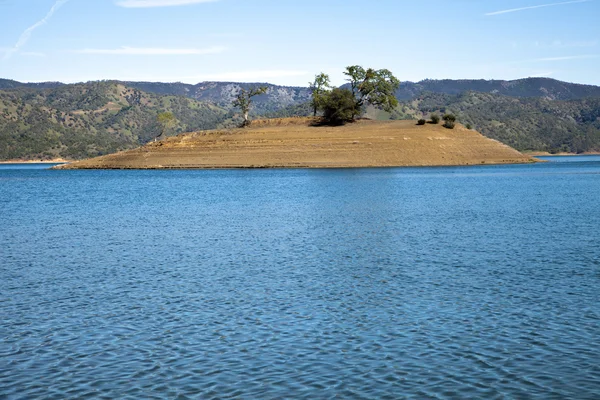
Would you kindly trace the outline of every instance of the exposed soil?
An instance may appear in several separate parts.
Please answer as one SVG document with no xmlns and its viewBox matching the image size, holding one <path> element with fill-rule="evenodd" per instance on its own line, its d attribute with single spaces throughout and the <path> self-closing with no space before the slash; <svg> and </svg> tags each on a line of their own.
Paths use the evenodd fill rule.
<svg viewBox="0 0 600 400">
<path fill-rule="evenodd" d="M 458 124 L 452 131 L 439 125 L 416 126 L 416 121 L 372 121 L 364 120 L 338 127 L 324 126 L 313 126 L 315 120 L 310 118 L 287 118 L 283 119 L 253 121 L 252 127 L 241 129 L 205 131 L 179 135 L 132 150 L 81 161 L 57 167 L 63 169 L 161 169 L 184 168 L 327 168 L 468 165 L 519 163 L 529 163 L 537 161 L 532 157 L 521 153 L 497 141 L 485 137 Z"/>
<path fill-rule="evenodd" d="M 45 164 L 56 163 L 67 163 L 72 162 L 71 160 L 67 160 L 62 158 L 58 158 L 54 159 L 49 159 L 51 160 L 43 159 L 45 160 L 39 159 L 35 159 L 31 160 L 31 159 L 24 160 L 20 159 L 4 160 L 0 161 L 0 164 L 4 164 L 25 163 L 41 163 Z"/>
</svg>

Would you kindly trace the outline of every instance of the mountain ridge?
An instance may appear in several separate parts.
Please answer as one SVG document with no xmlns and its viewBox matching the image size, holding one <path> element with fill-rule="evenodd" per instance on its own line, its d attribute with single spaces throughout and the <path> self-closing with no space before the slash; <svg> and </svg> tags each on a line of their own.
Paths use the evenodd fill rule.
<svg viewBox="0 0 600 400">
<path fill-rule="evenodd" d="M 458 79 L 427 79 L 417 82 L 405 81 L 401 83 L 396 95 L 401 101 L 413 98 L 424 92 L 458 94 L 468 91 L 474 91 L 486 93 L 501 94 L 513 97 L 543 97 L 554 100 L 563 100 L 592 97 L 600 97 L 600 86 L 567 82 L 545 77 L 532 77 L 513 80 Z M 271 93 L 258 99 L 257 103 L 263 102 L 267 99 L 276 100 L 283 106 L 308 100 L 310 96 L 309 87 L 279 85 L 263 82 L 232 82 L 205 81 L 194 84 L 190 84 L 179 82 L 163 82 L 104 80 L 108 82 L 114 82 L 148 92 L 157 94 L 181 96 L 223 104 L 233 100 L 231 93 L 240 88 L 245 88 L 263 85 L 268 87 Z M 20 88 L 25 87 L 35 89 L 50 89 L 71 84 L 55 82 L 26 83 L 8 79 L 0 79 L 0 90 Z M 100 81 L 90 81 L 84 83 L 91 83 Z"/>
<path fill-rule="evenodd" d="M 29 83 L 0 79 L 0 159 L 79 158 L 92 157 L 145 144 L 161 133 L 156 118 L 157 113 L 167 111 L 177 116 L 178 124 L 167 135 L 202 129 L 235 127 L 239 117 L 231 104 L 239 89 L 260 85 L 268 86 L 267 94 L 253 98 L 252 116 L 269 118 L 311 115 L 309 88 L 258 83 L 204 82 L 193 85 L 177 83 L 102 81 L 74 84 L 55 82 Z M 473 127 L 488 137 L 499 140 L 521 151 L 574 152 L 600 151 L 600 87 L 563 82 L 548 78 L 528 78 L 514 81 L 490 80 L 426 80 L 418 83 L 404 82 L 396 92 L 401 104 L 390 114 L 369 106 L 366 116 L 375 119 L 413 119 L 426 118 L 432 113 L 454 112 L 460 121 Z"/>
</svg>

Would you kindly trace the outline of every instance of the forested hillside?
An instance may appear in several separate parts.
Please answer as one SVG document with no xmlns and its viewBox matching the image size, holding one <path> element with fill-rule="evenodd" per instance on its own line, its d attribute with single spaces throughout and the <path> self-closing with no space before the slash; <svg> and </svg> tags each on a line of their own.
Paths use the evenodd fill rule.
<svg viewBox="0 0 600 400">
<path fill-rule="evenodd" d="M 401 117 L 412 118 L 428 117 L 431 113 L 454 113 L 460 122 L 471 125 L 477 130 L 487 136 L 498 140 L 519 150 L 546 151 L 553 153 L 558 152 L 573 152 L 600 151 L 600 97 L 564 101 L 541 98 L 519 98 L 487 93 L 469 92 L 458 95 L 452 95 L 436 93 L 426 93 L 413 100 L 401 102 L 399 109 Z"/>
<path fill-rule="evenodd" d="M 231 104 L 241 88 L 247 89 L 263 84 L 207 82 L 197 84 L 105 81 L 66 85 L 58 82 L 28 83 L 0 79 L 0 159 L 56 158 L 61 157 L 78 159 L 104 154 L 138 146 L 151 140 L 160 133 L 156 114 L 167 111 L 175 115 L 177 123 L 168 134 L 236 125 L 241 122 Z M 366 116 L 375 119 L 415 119 L 426 117 L 431 113 L 455 112 L 460 122 L 471 125 L 486 136 L 499 140 L 520 150 L 585 152 L 600 151 L 600 87 L 568 83 L 546 78 L 530 78 L 514 81 L 456 80 L 427 80 L 416 83 L 403 82 L 396 94 L 401 103 L 393 113 L 387 113 L 368 106 Z M 312 114 L 309 88 L 267 85 L 267 94 L 254 97 L 251 116 L 284 117 Z"/>
<path fill-rule="evenodd" d="M 136 88 L 145 92 L 167 95 L 185 96 L 200 101 L 207 101 L 225 108 L 231 108 L 232 103 L 240 89 L 248 90 L 253 87 L 262 86 L 266 86 L 267 90 L 266 94 L 253 97 L 253 115 L 264 115 L 270 112 L 276 111 L 284 107 L 300 104 L 309 101 L 311 94 L 308 88 L 304 87 L 293 87 L 279 86 L 266 83 L 245 83 L 223 82 L 205 82 L 194 85 L 179 83 L 172 83 L 130 82 L 122 82 L 125 86 Z"/>
<path fill-rule="evenodd" d="M 156 116 L 160 112 L 168 111 L 175 115 L 177 123 L 167 134 L 214 128 L 227 117 L 227 111 L 217 106 L 183 97 L 150 94 L 113 82 L 94 82 L 86 84 L 63 85 L 50 89 L 21 88 L 0 91 L 0 159 L 35 158 L 51 158 L 60 157 L 77 159 L 111 153 L 119 150 L 136 147 L 151 140 L 161 132 Z"/>
<path fill-rule="evenodd" d="M 395 96 L 400 100 L 408 100 L 413 99 L 427 92 L 449 94 L 455 95 L 472 91 L 484 93 L 499 94 L 512 97 L 527 98 L 544 98 L 552 100 L 563 100 L 600 97 L 600 87 L 596 86 L 570 83 L 548 78 L 527 78 L 511 81 L 497 80 L 425 80 L 417 83 L 407 82 L 402 82 Z"/>
</svg>

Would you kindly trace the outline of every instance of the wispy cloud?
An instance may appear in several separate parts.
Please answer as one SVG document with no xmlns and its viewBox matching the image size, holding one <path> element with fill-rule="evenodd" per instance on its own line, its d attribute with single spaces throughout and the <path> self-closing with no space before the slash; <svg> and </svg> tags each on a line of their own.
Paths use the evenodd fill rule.
<svg viewBox="0 0 600 400">
<path fill-rule="evenodd" d="M 549 77 L 555 74 L 557 72 L 555 71 L 548 71 L 544 72 L 537 72 L 531 73 L 514 78 L 514 80 L 518 80 L 530 78 L 540 78 Z"/>
<path fill-rule="evenodd" d="M 85 49 L 76 51 L 77 53 L 84 54 L 109 55 L 123 55 L 146 56 L 150 55 L 159 56 L 191 55 L 200 55 L 215 54 L 224 52 L 227 48 L 220 46 L 215 46 L 201 49 L 189 48 L 145 48 L 125 47 L 114 49 Z"/>
<path fill-rule="evenodd" d="M 45 53 L 37 52 L 22 52 L 18 55 L 29 57 L 45 57 L 46 55 Z"/>
<path fill-rule="evenodd" d="M 598 55 L 578 55 L 574 56 L 570 56 L 552 57 L 541 58 L 530 60 L 532 62 L 544 62 L 563 61 L 573 60 L 584 59 L 590 59 L 597 58 L 600 56 Z"/>
<path fill-rule="evenodd" d="M 558 40 L 556 40 L 551 43 L 550 47 L 565 48 L 572 48 L 591 47 L 595 47 L 598 45 L 598 41 L 575 41 L 565 42 Z"/>
<path fill-rule="evenodd" d="M 215 2 L 220 0 L 120 0 L 116 1 L 116 5 L 127 8 L 141 8 L 162 7 L 179 6 L 202 3 Z"/>
<path fill-rule="evenodd" d="M 579 48 L 587 48 L 594 47 L 598 46 L 598 41 L 592 40 L 572 41 L 554 40 L 552 41 L 524 41 L 520 42 L 516 41 L 511 42 L 510 44 L 512 48 L 528 48 L 551 49 L 556 49 Z"/>
<path fill-rule="evenodd" d="M 486 13 L 485 16 L 491 16 L 510 13 L 528 10 L 549 7 L 563 5 L 573 4 L 580 3 L 585 3 L 593 0 L 573 0 L 571 1 L 561 2 L 532 6 L 503 10 Z"/>
<path fill-rule="evenodd" d="M 5 60 L 9 59 L 14 53 L 19 51 L 29 40 L 34 30 L 47 23 L 57 10 L 63 5 L 70 0 L 57 0 L 45 17 L 28 28 L 22 33 L 14 47 L 8 50 L 5 54 L 3 58 Z"/>
<path fill-rule="evenodd" d="M 285 77 L 291 77 L 308 75 L 309 71 L 293 70 L 255 70 L 253 71 L 243 71 L 229 72 L 210 74 L 205 74 L 187 77 L 184 78 L 188 81 L 190 80 L 197 81 L 246 81 L 244 82 L 253 81 L 261 81 Z"/>
</svg>

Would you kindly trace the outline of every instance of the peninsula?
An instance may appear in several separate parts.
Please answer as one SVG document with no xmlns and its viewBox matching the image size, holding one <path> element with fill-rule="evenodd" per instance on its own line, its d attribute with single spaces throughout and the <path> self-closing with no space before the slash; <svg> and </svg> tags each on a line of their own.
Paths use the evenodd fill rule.
<svg viewBox="0 0 600 400">
<path fill-rule="evenodd" d="M 147 144 L 139 148 L 54 167 L 58 169 L 195 169 L 238 168 L 331 168 L 470 165 L 519 163 L 531 163 L 537 160 L 495 140 L 487 138 L 475 131 L 458 124 L 455 129 L 448 129 L 436 124 L 417 125 L 416 121 L 380 121 L 362 120 L 341 126 L 318 126 L 318 120 L 313 118 L 285 118 L 253 121 L 250 127 L 234 129 L 205 131 L 183 134 Z"/>
</svg>

